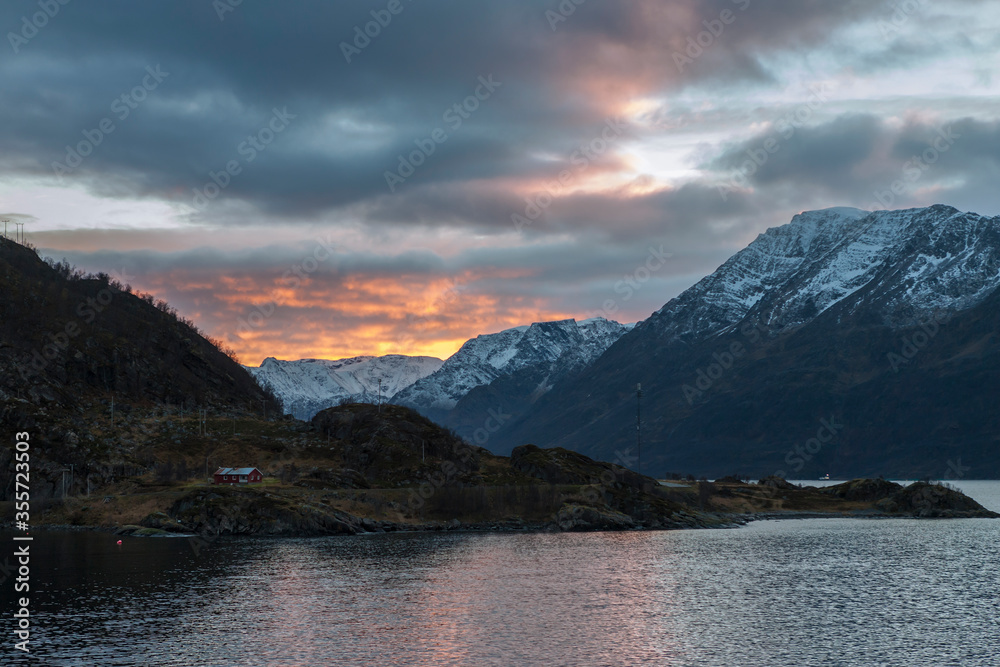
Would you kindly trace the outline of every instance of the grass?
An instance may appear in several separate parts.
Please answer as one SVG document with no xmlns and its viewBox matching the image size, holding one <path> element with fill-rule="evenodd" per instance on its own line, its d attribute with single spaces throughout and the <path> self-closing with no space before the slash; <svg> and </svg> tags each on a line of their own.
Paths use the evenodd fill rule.
<svg viewBox="0 0 1000 667">
<path fill-rule="evenodd" d="M 601 504 L 606 501 L 616 510 L 649 516 L 701 510 L 729 514 L 784 512 L 849 513 L 874 509 L 874 501 L 849 501 L 812 488 L 777 490 L 755 484 L 677 481 L 682 487 L 659 487 L 645 494 L 635 479 L 623 485 L 627 472 L 565 450 L 528 450 L 523 458 L 527 473 L 514 469 L 511 459 L 476 450 L 477 467 L 459 468 L 442 475 L 447 460 L 420 456 L 420 441 L 409 436 L 423 425 L 404 412 L 387 411 L 387 426 L 398 429 L 399 442 L 387 441 L 370 450 L 379 458 L 361 479 L 343 474 L 345 452 L 349 459 L 366 446 L 367 430 L 358 442 L 340 441 L 318 431 L 302 430 L 301 422 L 258 419 L 248 415 L 237 419 L 234 436 L 231 417 L 219 416 L 208 419 L 208 435 L 200 434 L 196 414 L 167 414 L 162 407 L 142 411 L 135 405 L 111 427 L 110 415 L 97 410 L 86 413 L 109 438 L 90 445 L 90 452 L 105 448 L 136 467 L 155 470 L 144 475 L 121 478 L 86 497 L 74 496 L 62 501 L 35 501 L 32 523 L 108 527 L 139 523 L 151 513 L 168 511 L 182 496 L 212 487 L 223 497 L 231 493 L 267 494 L 261 508 L 273 500 L 288 510 L 319 503 L 358 517 L 401 523 L 460 520 L 464 523 L 483 523 L 518 518 L 528 522 L 547 522 L 566 502 Z M 236 487 L 214 486 L 208 477 L 219 466 L 256 466 L 267 475 L 263 483 Z M 0 516 L 13 517 L 13 503 L 0 503 Z M 610 471 L 616 482 L 593 485 L 594 481 Z M 426 485 L 437 476 L 449 486 Z M 170 461 L 175 474 L 167 479 L 165 463 Z M 421 487 L 429 493 L 425 499 L 417 494 Z M 371 443 L 384 436 L 376 430 Z M 337 488 L 355 485 L 375 488 Z M 548 484 L 537 477 L 549 479 L 558 484 Z"/>
<path fill-rule="evenodd" d="M 774 489 L 754 484 L 721 484 L 717 482 L 708 485 L 714 489 L 708 499 L 706 509 L 717 512 L 738 513 L 777 512 L 808 512 L 836 514 L 841 513 L 849 514 L 873 509 L 873 501 L 849 501 L 828 493 L 823 493 L 816 487 L 806 487 L 786 490 Z M 695 488 L 700 489 L 706 482 L 698 482 Z M 697 489 L 693 495 L 698 496 Z"/>
<path fill-rule="evenodd" d="M 149 483 L 138 485 L 130 492 L 112 495 L 109 502 L 103 502 L 104 496 L 74 497 L 48 503 L 48 508 L 32 519 L 38 524 L 86 526 L 96 528 L 113 528 L 125 525 L 137 525 L 150 514 L 167 511 L 180 499 L 193 491 L 210 489 L 224 497 L 233 493 L 258 494 L 289 508 L 316 503 L 321 503 L 356 516 L 395 523 L 417 523 L 458 519 L 466 523 L 490 522 L 516 518 L 537 522 L 548 520 L 557 511 L 563 500 L 579 490 L 577 486 L 552 487 L 547 485 L 516 486 L 512 485 L 456 488 L 438 488 L 422 504 L 415 488 L 367 489 L 311 489 L 282 483 L 276 479 L 266 479 L 264 483 L 232 487 L 199 481 L 176 482 L 164 485 Z"/>
</svg>

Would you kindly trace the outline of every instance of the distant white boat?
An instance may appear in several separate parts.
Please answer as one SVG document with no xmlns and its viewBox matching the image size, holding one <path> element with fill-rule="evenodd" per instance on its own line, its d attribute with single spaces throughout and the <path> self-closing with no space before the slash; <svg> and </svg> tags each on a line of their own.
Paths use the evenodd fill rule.
<svg viewBox="0 0 1000 667">
<path fill-rule="evenodd" d="M 829 473 L 824 476 L 819 478 L 820 481 L 824 481 L 829 480 L 831 479 Z"/>
</svg>

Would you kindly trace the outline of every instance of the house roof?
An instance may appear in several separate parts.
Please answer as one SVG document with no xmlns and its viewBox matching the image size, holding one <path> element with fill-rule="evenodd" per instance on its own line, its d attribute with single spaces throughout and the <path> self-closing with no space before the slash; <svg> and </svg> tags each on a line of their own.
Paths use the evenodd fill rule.
<svg viewBox="0 0 1000 667">
<path fill-rule="evenodd" d="M 226 467 L 224 468 L 220 468 L 213 474 L 220 475 L 248 475 L 255 471 L 259 471 L 258 469 L 253 467 L 245 468 L 230 468 Z"/>
</svg>

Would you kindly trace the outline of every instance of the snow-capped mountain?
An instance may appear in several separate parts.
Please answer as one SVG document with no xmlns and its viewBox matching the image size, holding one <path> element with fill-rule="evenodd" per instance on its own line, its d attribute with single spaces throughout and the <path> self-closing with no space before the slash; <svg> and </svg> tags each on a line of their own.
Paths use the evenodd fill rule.
<svg viewBox="0 0 1000 667">
<path fill-rule="evenodd" d="M 541 390 L 545 391 L 544 376 L 559 376 L 590 363 L 633 326 L 598 317 L 578 322 L 574 319 L 537 323 L 478 336 L 468 341 L 435 372 L 404 389 L 392 397 L 392 402 L 421 410 L 450 411 L 470 391 L 528 367 L 543 374 Z"/>
<path fill-rule="evenodd" d="M 1000 216 L 991 218 L 939 205 L 921 209 L 869 212 L 844 207 L 800 213 L 785 225 L 768 230 L 714 271 L 623 336 L 586 369 L 537 400 L 524 415 L 490 437 L 489 447 L 500 454 L 528 441 L 541 446 L 565 446 L 602 459 L 635 445 L 635 385 L 643 383 L 643 461 L 677 470 L 721 474 L 742 471 L 769 474 L 787 468 L 785 453 L 814 435 L 820 419 L 835 415 L 847 425 L 824 456 L 840 458 L 848 474 L 941 474 L 933 467 L 962 452 L 985 468 L 979 474 L 1000 475 L 1000 419 L 983 420 L 984 409 L 1000 398 L 995 380 L 1000 371 Z M 711 467 L 727 460 L 733 469 Z"/>
<path fill-rule="evenodd" d="M 431 357 L 413 357 L 400 355 L 366 356 L 337 360 L 308 359 L 288 362 L 267 357 L 259 367 L 246 367 L 262 386 L 269 386 L 284 403 L 285 410 L 300 419 L 308 420 L 321 410 L 344 401 L 375 402 L 378 396 L 378 381 L 382 380 L 382 400 L 412 407 L 439 416 L 444 411 L 451 410 L 470 390 L 483 386 L 527 368 L 541 373 L 543 392 L 546 378 L 556 379 L 591 362 L 634 325 L 623 325 L 600 317 L 578 322 L 574 320 L 537 323 L 479 336 L 468 341 L 446 361 Z"/>
<path fill-rule="evenodd" d="M 713 273 L 671 301 L 644 323 L 672 339 L 695 340 L 723 330 L 751 315 L 773 334 L 804 324 L 841 301 L 857 296 L 851 303 L 852 312 L 876 303 L 884 324 L 899 326 L 917 321 L 930 312 L 963 310 L 979 302 L 1000 284 L 1000 230 L 995 220 L 945 206 L 935 206 L 924 209 L 870 212 L 851 208 L 835 208 L 800 213 L 788 224 L 767 230 Z"/>
<path fill-rule="evenodd" d="M 284 404 L 285 410 L 300 419 L 307 420 L 323 409 L 336 405 L 342 401 L 375 402 L 379 396 L 379 381 L 381 380 L 381 397 L 384 402 L 394 394 L 439 369 L 444 361 L 434 357 L 386 355 L 381 357 L 365 356 L 336 360 L 308 359 L 293 361 L 284 361 L 269 357 L 263 361 L 260 367 L 246 367 L 262 386 L 270 386 Z"/>
</svg>

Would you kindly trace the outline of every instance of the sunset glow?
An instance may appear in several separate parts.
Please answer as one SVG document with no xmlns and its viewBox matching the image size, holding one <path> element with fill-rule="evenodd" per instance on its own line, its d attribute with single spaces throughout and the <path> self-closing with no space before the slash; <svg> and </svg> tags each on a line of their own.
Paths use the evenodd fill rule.
<svg viewBox="0 0 1000 667">
<path fill-rule="evenodd" d="M 140 23 L 131 12 L 91 13 L 71 7 L 0 66 L 6 96 L 18 103 L 1 111 L 0 209 L 23 217 L 29 239 L 47 256 L 116 276 L 165 300 L 252 365 L 269 356 L 289 359 L 395 353 L 448 356 L 470 337 L 532 322 L 601 314 L 625 322 L 642 320 L 767 228 L 786 221 L 797 211 L 839 205 L 871 208 L 901 178 L 907 161 L 948 127 L 962 136 L 949 151 L 891 198 L 895 208 L 943 203 L 985 214 L 997 213 L 994 192 L 1000 168 L 996 34 L 1000 15 L 973 7 L 918 4 L 902 15 L 892 3 L 810 5 L 641 1 L 581 4 L 567 17 L 530 3 L 490 2 L 467 6 L 417 5 L 360 54 L 347 60 L 339 45 L 370 17 L 365 7 L 321 6 L 235 12 L 220 22 L 210 7 L 152 8 Z M 652 248 L 671 252 L 671 260 L 637 290 L 621 289 Z M 244 33 L 263 29 L 296 33 L 296 48 L 250 47 Z M 146 67 L 160 73 L 125 116 L 110 105 L 152 80 Z M 104 116 L 115 127 L 94 146 L 85 145 Z M 107 31 L 133 39 L 105 39 Z M 937 42 L 915 50 L 931 34 Z"/>
</svg>

